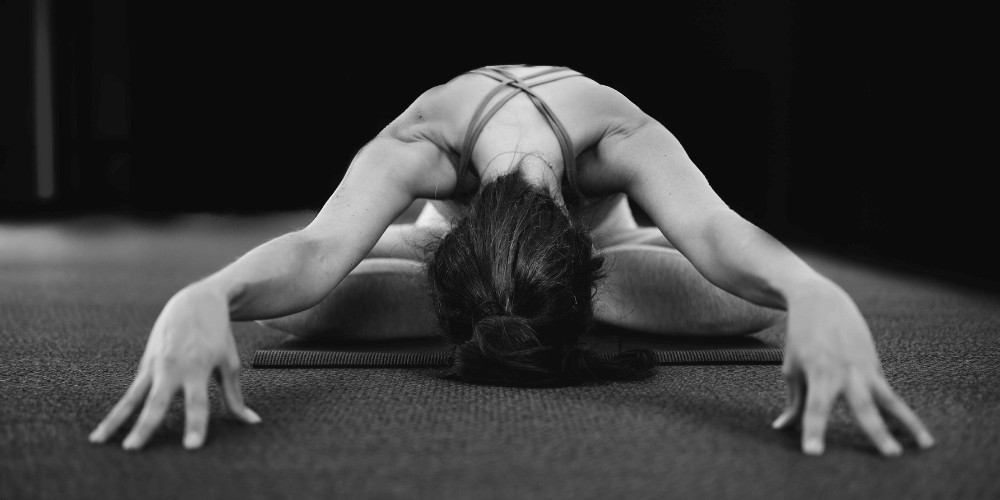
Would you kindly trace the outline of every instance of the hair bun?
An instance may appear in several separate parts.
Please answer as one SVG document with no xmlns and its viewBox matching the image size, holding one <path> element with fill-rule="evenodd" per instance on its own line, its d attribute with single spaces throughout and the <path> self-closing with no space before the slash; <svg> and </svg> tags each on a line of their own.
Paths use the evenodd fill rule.
<svg viewBox="0 0 1000 500">
<path fill-rule="evenodd" d="M 472 324 L 475 325 L 486 319 L 501 316 L 505 316 L 509 315 L 508 311 L 495 300 L 490 300 L 479 303 L 472 311 Z"/>
<path fill-rule="evenodd" d="M 536 333 L 526 318 L 509 314 L 495 314 L 481 317 L 473 326 L 473 332 L 472 341 L 478 342 L 483 352 L 504 352 L 519 351 L 536 348 L 541 346 Z"/>
</svg>

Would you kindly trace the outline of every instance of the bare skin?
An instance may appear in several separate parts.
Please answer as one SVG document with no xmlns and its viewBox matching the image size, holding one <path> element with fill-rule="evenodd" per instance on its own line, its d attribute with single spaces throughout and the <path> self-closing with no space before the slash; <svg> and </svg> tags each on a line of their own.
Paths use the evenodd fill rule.
<svg viewBox="0 0 1000 500">
<path fill-rule="evenodd" d="M 594 310 L 595 318 L 598 322 L 635 331 L 668 335 L 701 336 L 723 336 L 753 333 L 773 325 L 786 316 L 783 311 L 759 306 L 720 289 L 704 278 L 654 227 L 638 227 L 627 206 L 606 218 L 595 237 L 597 247 L 606 257 L 608 276 L 597 287 Z M 427 293 L 423 262 L 425 246 L 446 233 L 447 227 L 436 222 L 434 210 L 424 210 L 416 223 L 390 225 L 366 258 L 320 303 L 304 311 L 284 317 L 260 321 L 262 325 L 306 338 L 379 339 L 437 335 L 437 325 Z"/>
<path fill-rule="evenodd" d="M 581 215 L 600 240 L 613 241 L 625 232 L 613 216 L 624 194 L 643 208 L 671 245 L 612 244 L 601 249 L 618 262 L 620 270 L 594 309 L 607 322 L 640 320 L 627 326 L 666 333 L 733 333 L 766 325 L 787 312 L 788 330 L 783 371 L 789 390 L 788 406 L 773 424 L 778 429 L 801 422 L 803 452 L 814 455 L 823 453 L 825 428 L 831 407 L 842 396 L 854 411 L 858 424 L 884 456 L 898 456 L 903 449 L 887 429 L 879 408 L 900 421 L 922 449 L 934 445 L 926 426 L 885 382 L 868 326 L 850 297 L 839 286 L 819 274 L 779 242 L 735 213 L 718 196 L 675 138 L 668 130 L 615 90 L 583 77 L 571 77 L 535 88 L 565 126 L 574 146 L 581 192 L 596 203 Z M 218 372 L 228 409 L 241 420 L 252 424 L 260 419 L 243 403 L 236 376 L 239 364 L 228 321 L 271 320 L 268 324 L 304 333 L 304 324 L 327 329 L 338 293 L 382 279 L 405 279 L 413 260 L 392 251 L 409 251 L 392 243 L 393 221 L 417 199 L 432 199 L 441 217 L 427 228 L 441 228 L 440 220 L 460 215 L 463 207 L 451 199 L 458 187 L 457 156 L 474 109 L 496 82 L 480 75 L 463 75 L 424 93 L 356 155 L 338 188 L 308 227 L 264 243 L 225 268 L 179 291 L 167 304 L 153 328 L 134 384 L 91 434 L 91 441 L 104 442 L 145 402 L 142 412 L 122 445 L 127 449 L 141 449 L 164 417 L 168 401 L 179 391 L 184 393 L 187 414 L 184 447 L 200 448 L 208 431 L 207 380 Z M 472 154 L 472 164 L 482 184 L 516 167 L 525 178 L 561 198 L 562 156 L 553 130 L 523 94 L 512 99 L 489 121 Z M 659 309 L 669 310 L 674 300 L 693 301 L 700 316 L 677 322 L 677 314 L 656 314 Z M 515 67 L 509 70 L 523 76 L 538 69 Z M 733 325 L 717 319 L 728 316 L 738 319 Z"/>
</svg>

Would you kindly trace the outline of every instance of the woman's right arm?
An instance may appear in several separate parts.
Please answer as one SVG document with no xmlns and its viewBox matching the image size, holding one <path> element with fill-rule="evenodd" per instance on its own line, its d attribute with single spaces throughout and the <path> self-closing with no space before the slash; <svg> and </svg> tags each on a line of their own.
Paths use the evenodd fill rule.
<svg viewBox="0 0 1000 500">
<path fill-rule="evenodd" d="M 257 423 L 261 419 L 244 404 L 238 381 L 240 363 L 229 322 L 271 318 L 291 314 L 308 308 L 322 300 L 369 252 L 383 232 L 415 199 L 453 191 L 455 175 L 444 153 L 435 145 L 423 140 L 400 140 L 398 134 L 382 134 L 359 151 L 337 189 L 308 227 L 262 244 L 219 271 L 182 289 L 169 300 L 153 326 L 133 384 L 90 435 L 91 442 L 106 442 L 141 404 L 141 413 L 123 443 L 125 449 L 140 449 L 160 424 L 175 393 L 184 393 L 185 415 L 184 447 L 199 448 L 205 441 L 209 412 L 208 383 L 213 374 L 218 377 L 225 405 L 234 416 L 247 423 Z"/>
<path fill-rule="evenodd" d="M 377 138 L 359 152 L 341 183 L 312 222 L 304 229 L 283 235 L 252 250 L 230 265 L 190 286 L 224 296 L 229 306 L 230 318 L 235 321 L 258 320 L 286 316 L 312 307 L 328 295 L 333 289 L 369 252 L 391 223 L 418 197 L 430 196 L 435 188 L 430 183 L 449 172 L 437 147 L 426 142 L 408 143 L 388 138 Z M 439 187 L 439 192 L 451 192 L 444 187 Z"/>
</svg>

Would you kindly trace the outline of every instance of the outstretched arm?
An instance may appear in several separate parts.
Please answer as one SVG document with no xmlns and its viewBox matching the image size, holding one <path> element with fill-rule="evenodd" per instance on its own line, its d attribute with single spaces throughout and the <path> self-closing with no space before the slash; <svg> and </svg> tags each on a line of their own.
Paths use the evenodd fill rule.
<svg viewBox="0 0 1000 500">
<path fill-rule="evenodd" d="M 778 429 L 801 420 L 803 452 L 816 455 L 823 452 L 826 421 L 836 399 L 845 396 L 861 427 L 884 455 L 898 455 L 903 450 L 885 426 L 879 407 L 900 420 L 915 436 L 921 447 L 933 446 L 933 438 L 912 410 L 891 389 L 883 375 L 868 326 L 852 299 L 838 285 L 815 271 L 781 243 L 731 210 L 718 196 L 672 134 L 656 121 L 637 112 L 598 146 L 599 159 L 612 170 L 621 172 L 621 188 L 648 213 L 655 224 L 707 279 L 723 289 L 755 303 L 788 311 L 788 326 L 783 373 L 789 389 L 788 407 L 773 424 Z"/>
<path fill-rule="evenodd" d="M 207 384 L 213 373 L 219 380 L 226 406 L 233 415 L 246 423 L 258 423 L 261 418 L 245 406 L 238 381 L 240 364 L 229 321 L 263 319 L 299 312 L 319 302 L 362 260 L 388 226 L 417 197 L 426 197 L 439 184 L 448 182 L 444 156 L 436 146 L 422 141 L 403 141 L 385 133 L 366 145 L 356 156 L 340 184 L 314 220 L 306 228 L 279 237 L 257 247 L 219 271 L 179 291 L 167 303 L 155 323 L 133 384 L 89 437 L 92 442 L 105 442 L 141 404 L 143 410 L 122 445 L 127 449 L 140 449 L 160 424 L 175 393 L 182 392 L 185 397 L 185 448 L 199 448 L 206 438 L 209 409 Z M 445 185 L 440 191 L 451 192 Z"/>
<path fill-rule="evenodd" d="M 322 300 L 368 253 L 391 223 L 418 197 L 426 196 L 437 174 L 444 171 L 444 156 L 436 146 L 425 142 L 405 142 L 381 136 L 367 145 L 358 153 L 338 187 L 312 222 L 304 229 L 282 236 L 251 251 L 229 266 L 193 285 L 225 296 L 229 305 L 231 319 L 238 321 L 265 319 L 284 316 L 307 309 Z"/>
</svg>

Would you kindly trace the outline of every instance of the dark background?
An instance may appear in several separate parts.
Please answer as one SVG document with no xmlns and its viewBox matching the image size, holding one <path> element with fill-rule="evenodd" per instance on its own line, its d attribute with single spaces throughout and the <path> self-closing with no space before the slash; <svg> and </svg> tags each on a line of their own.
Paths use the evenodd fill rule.
<svg viewBox="0 0 1000 500">
<path fill-rule="evenodd" d="M 463 9 L 468 14 L 386 5 L 335 7 L 328 3 L 184 6 L 120 0 L 52 1 L 56 115 L 56 195 L 44 200 L 35 195 L 32 148 L 31 2 L 10 0 L 0 2 L 0 218 L 35 219 L 107 211 L 153 218 L 191 211 L 248 212 L 321 207 L 356 151 L 423 90 L 480 65 L 512 63 L 567 65 L 615 88 L 674 131 L 719 193 L 742 215 L 787 242 L 820 247 L 858 258 L 989 287 L 1000 284 L 1000 267 L 995 264 L 993 172 L 997 162 L 984 146 L 992 137 L 992 108 L 985 99 L 987 66 L 995 63 L 978 12 L 907 5 L 790 2 L 684 1 L 649 7 L 628 3 L 579 5 L 570 11 L 518 4 Z"/>
</svg>

